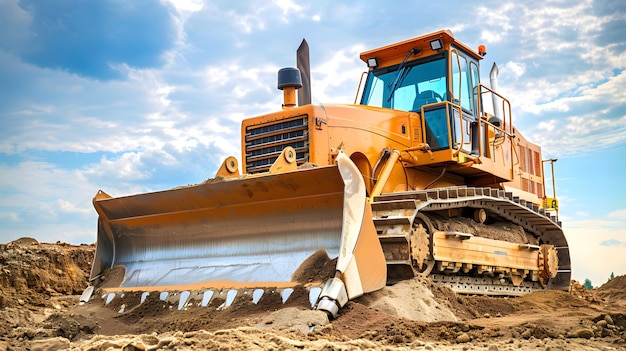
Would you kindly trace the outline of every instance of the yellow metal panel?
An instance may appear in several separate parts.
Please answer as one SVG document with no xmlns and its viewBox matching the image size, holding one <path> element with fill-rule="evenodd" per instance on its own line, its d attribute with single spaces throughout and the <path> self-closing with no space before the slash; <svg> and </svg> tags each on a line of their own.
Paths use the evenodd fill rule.
<svg viewBox="0 0 626 351">
<path fill-rule="evenodd" d="M 494 266 L 505 267 L 528 270 L 538 270 L 538 251 L 525 249 L 520 249 L 519 245 L 512 243 L 473 236 L 471 238 L 463 240 L 453 236 L 448 236 L 443 232 L 435 232 L 433 250 L 435 260 L 440 261 L 449 262 L 468 263 L 476 265 Z"/>
</svg>

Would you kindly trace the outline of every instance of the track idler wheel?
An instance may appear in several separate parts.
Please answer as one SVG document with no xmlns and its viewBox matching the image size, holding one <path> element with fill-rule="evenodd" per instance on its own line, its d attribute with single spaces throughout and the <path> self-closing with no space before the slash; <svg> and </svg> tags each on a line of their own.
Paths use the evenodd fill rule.
<svg viewBox="0 0 626 351">
<path fill-rule="evenodd" d="M 418 213 L 415 218 L 413 227 L 414 227 L 410 241 L 411 245 L 411 255 L 415 271 L 420 275 L 427 276 L 432 270 L 435 264 L 435 263 L 432 257 L 432 233 L 434 232 L 434 228 L 428 217 L 422 214 Z"/>
<path fill-rule="evenodd" d="M 541 245 L 539 253 L 539 281 L 543 287 L 547 286 L 549 279 L 556 277 L 558 272 L 558 258 L 556 248 L 552 245 Z"/>
<path fill-rule="evenodd" d="M 481 209 L 476 209 L 474 210 L 472 215 L 475 222 L 480 224 L 484 224 L 487 219 L 487 213 L 484 209 L 480 208 Z"/>
</svg>

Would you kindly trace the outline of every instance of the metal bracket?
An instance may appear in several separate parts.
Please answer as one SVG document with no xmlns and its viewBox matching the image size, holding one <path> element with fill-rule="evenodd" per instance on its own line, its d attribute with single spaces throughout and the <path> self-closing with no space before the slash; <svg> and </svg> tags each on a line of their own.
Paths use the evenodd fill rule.
<svg viewBox="0 0 626 351">
<path fill-rule="evenodd" d="M 297 170 L 296 156 L 296 152 L 294 148 L 290 146 L 286 146 L 283 150 L 279 156 L 269 169 L 269 173 L 273 174 L 278 173 Z"/>
<path fill-rule="evenodd" d="M 229 178 L 236 178 L 240 176 L 237 159 L 233 156 L 228 156 L 230 157 L 226 158 L 216 173 L 216 177 Z"/>
</svg>

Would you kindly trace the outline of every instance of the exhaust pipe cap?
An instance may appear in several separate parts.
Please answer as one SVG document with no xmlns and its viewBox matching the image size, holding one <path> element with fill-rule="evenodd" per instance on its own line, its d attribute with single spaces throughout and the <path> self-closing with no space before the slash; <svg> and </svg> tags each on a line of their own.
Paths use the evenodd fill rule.
<svg viewBox="0 0 626 351">
<path fill-rule="evenodd" d="M 278 82 L 277 89 L 283 90 L 289 87 L 293 87 L 297 89 L 301 88 L 303 86 L 300 72 L 297 68 L 287 67 L 288 68 L 283 68 L 278 71 Z"/>
</svg>

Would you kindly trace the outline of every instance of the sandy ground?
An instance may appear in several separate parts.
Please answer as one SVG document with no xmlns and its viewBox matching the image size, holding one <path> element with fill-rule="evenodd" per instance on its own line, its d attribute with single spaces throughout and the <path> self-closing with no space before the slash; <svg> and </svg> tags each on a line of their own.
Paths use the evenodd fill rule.
<svg viewBox="0 0 626 351">
<path fill-rule="evenodd" d="M 214 298 L 207 307 L 192 306 L 181 310 L 152 294 L 140 305 L 140 294 L 129 294 L 106 305 L 97 297 L 85 304 L 79 304 L 79 296 L 87 285 L 87 279 L 94 250 L 92 245 L 40 244 L 30 238 L 0 245 L 0 350 L 245 350 L 577 350 L 626 350 L 626 276 L 619 276 L 597 289 L 588 291 L 575 281 L 570 293 L 555 291 L 533 293 L 520 298 L 496 298 L 458 295 L 448 289 L 433 285 L 429 279 L 421 278 L 402 282 L 347 303 L 335 320 L 329 321 L 325 313 L 311 310 L 306 291 L 296 289 L 283 305 L 280 294 L 267 293 L 255 305 L 247 298 L 238 298 L 228 308 L 218 309 L 224 299 Z"/>
</svg>

